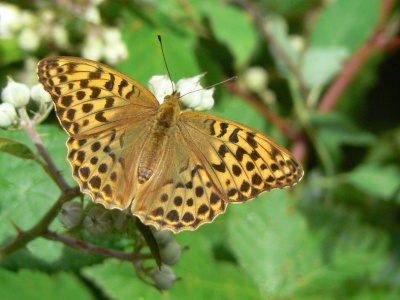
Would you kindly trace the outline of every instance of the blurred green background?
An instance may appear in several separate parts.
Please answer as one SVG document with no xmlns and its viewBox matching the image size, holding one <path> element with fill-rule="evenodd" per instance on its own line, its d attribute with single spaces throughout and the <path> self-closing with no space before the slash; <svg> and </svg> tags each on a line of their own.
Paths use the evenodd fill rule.
<svg viewBox="0 0 400 300">
<path fill-rule="evenodd" d="M 175 238 L 180 244 L 189 246 L 173 269 L 176 276 L 182 277 L 169 290 L 162 293 L 139 280 L 132 264 L 98 256 L 82 250 L 69 248 L 60 243 L 39 238 L 0 262 L 0 299 L 7 299 L 201 299 L 400 299 L 400 71 L 399 5 L 396 1 L 380 0 L 287 0 L 237 1 L 189 0 L 164 1 L 150 0 L 109 0 L 25 1 L 0 1 L 0 87 L 6 86 L 6 75 L 11 74 L 15 80 L 31 85 L 36 84 L 36 64 L 39 59 L 53 55 L 83 56 L 110 64 L 144 84 L 153 75 L 166 73 L 157 37 L 161 33 L 169 69 L 174 80 L 207 72 L 203 84 L 212 84 L 237 74 L 237 81 L 216 88 L 214 108 L 208 112 L 235 120 L 263 131 L 285 145 L 303 164 L 305 171 L 304 179 L 292 189 L 272 191 L 246 204 L 229 206 L 225 214 L 195 231 L 176 234 Z M 0 153 L 0 240 L 4 246 L 17 235 L 12 222 L 25 230 L 34 225 L 52 205 L 61 192 L 36 163 Z M 37 128 L 49 152 L 69 183 L 74 184 L 66 157 L 66 134 L 53 115 Z M 0 135 L 25 142 L 34 149 L 25 132 L 0 130 Z M 60 233 L 66 231 L 56 219 L 50 228 Z"/>
</svg>

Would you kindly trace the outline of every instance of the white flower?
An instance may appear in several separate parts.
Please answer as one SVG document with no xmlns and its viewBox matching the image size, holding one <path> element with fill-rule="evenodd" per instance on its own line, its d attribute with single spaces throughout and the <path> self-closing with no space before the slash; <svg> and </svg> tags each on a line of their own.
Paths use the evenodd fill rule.
<svg viewBox="0 0 400 300">
<path fill-rule="evenodd" d="M 18 83 L 14 81 L 11 77 L 8 77 L 8 82 L 7 86 L 3 89 L 1 96 L 2 96 L 3 102 L 12 104 L 15 108 L 20 108 L 25 106 L 28 104 L 30 97 L 30 91 L 28 87 L 24 84 Z"/>
<path fill-rule="evenodd" d="M 41 84 L 37 84 L 33 86 L 32 86 L 30 90 L 30 93 L 32 100 L 39 104 L 45 104 L 51 102 L 51 99 L 50 95 L 46 92 Z"/>
<path fill-rule="evenodd" d="M 104 58 L 108 64 L 115 64 L 127 58 L 128 56 L 128 51 L 126 46 L 121 40 L 120 42 L 112 44 L 108 44 L 106 43 L 103 51 L 104 57 Z"/>
<path fill-rule="evenodd" d="M 156 76 L 152 76 L 148 83 L 149 90 L 152 92 L 159 102 L 161 105 L 164 101 L 164 97 L 168 95 L 171 95 L 175 89 L 175 85 L 170 79 L 167 75 L 154 75 Z"/>
<path fill-rule="evenodd" d="M 97 35 L 93 34 L 89 34 L 86 39 L 83 46 L 81 51 L 81 55 L 86 58 L 97 61 L 101 59 L 103 54 L 104 45 L 102 39 Z"/>
<path fill-rule="evenodd" d="M 121 42 L 122 38 L 120 31 L 117 28 L 113 27 L 107 27 L 109 28 L 104 28 L 103 37 L 104 40 L 107 45 L 107 43 L 112 44 Z"/>
<path fill-rule="evenodd" d="M 199 111 L 211 109 L 214 104 L 214 100 L 212 96 L 215 89 L 205 89 L 200 85 L 199 81 L 205 74 L 201 74 L 190 78 L 180 79 L 176 85 L 176 90 L 181 94 L 180 101 L 187 107 Z M 149 90 L 155 95 L 160 104 L 162 104 L 165 96 L 172 94 L 175 89 L 175 85 L 170 79 L 167 75 L 156 75 L 151 78 L 148 83 Z"/>
<path fill-rule="evenodd" d="M 100 13 L 97 7 L 93 6 L 89 6 L 84 13 L 84 19 L 94 24 L 100 24 L 101 22 L 101 18 Z"/>
<path fill-rule="evenodd" d="M 54 41 L 56 45 L 60 48 L 64 49 L 68 47 L 69 45 L 69 41 L 68 36 L 69 34 L 65 27 L 64 27 L 60 25 L 55 25 L 52 29 L 51 34 Z"/>
<path fill-rule="evenodd" d="M 187 107 L 196 110 L 200 111 L 210 109 L 214 104 L 214 100 L 212 96 L 215 89 L 205 89 L 200 85 L 199 81 L 205 74 L 201 74 L 194 77 L 179 80 L 177 84 L 177 89 L 182 96 L 179 100 Z"/>
<path fill-rule="evenodd" d="M 243 77 L 246 84 L 249 90 L 253 92 L 261 92 L 265 90 L 268 82 L 268 74 L 264 68 L 260 67 L 249 67 L 245 72 Z"/>
<path fill-rule="evenodd" d="M 3 103 L 1 104 L 0 105 L 0 127 L 7 127 L 14 123 L 14 122 L 17 118 L 16 110 L 15 110 L 14 106 L 9 103 Z"/>
<path fill-rule="evenodd" d="M 20 18 L 21 14 L 21 10 L 17 6 L 9 4 L 4 3 L 0 3 L 0 36 L 3 38 L 7 38 L 11 37 L 14 32 L 18 31 L 21 27 Z"/>
<path fill-rule="evenodd" d="M 214 105 L 213 92 L 214 94 L 214 88 L 210 89 L 204 89 L 198 92 L 192 94 L 200 93 L 201 100 L 200 104 L 196 107 L 194 107 L 194 110 L 199 111 L 203 111 L 211 109 Z"/>
<path fill-rule="evenodd" d="M 28 51 L 35 51 L 39 46 L 40 42 L 40 38 L 36 31 L 31 28 L 24 28 L 20 33 L 18 37 L 18 42 L 21 48 Z"/>
</svg>

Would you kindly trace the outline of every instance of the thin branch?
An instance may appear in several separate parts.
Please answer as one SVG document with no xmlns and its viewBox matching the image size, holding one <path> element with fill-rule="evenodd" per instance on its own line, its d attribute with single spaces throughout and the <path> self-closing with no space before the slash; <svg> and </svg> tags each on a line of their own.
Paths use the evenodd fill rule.
<svg viewBox="0 0 400 300">
<path fill-rule="evenodd" d="M 30 119 L 27 113 L 25 108 L 18 109 L 18 111 L 21 118 L 25 124 L 25 129 L 30 138 L 33 142 L 38 150 L 39 154 L 42 156 L 46 163 L 50 172 L 49 175 L 54 179 L 57 184 L 62 190 L 62 191 L 66 191 L 70 189 L 70 187 L 63 177 L 61 172 L 58 169 L 45 148 L 36 129 L 35 125 Z"/>
<path fill-rule="evenodd" d="M 369 41 L 361 46 L 354 54 L 352 58 L 345 64 L 341 72 L 325 94 L 322 99 L 319 105 L 319 111 L 330 111 L 334 109 L 342 96 L 350 84 L 368 60 L 375 52 L 393 44 L 393 41 L 398 40 L 398 37 L 393 37 L 385 31 L 385 26 L 390 12 L 396 1 L 392 0 L 382 0 L 381 5 L 381 12 L 379 21 L 376 26 Z"/>
<path fill-rule="evenodd" d="M 27 231 L 18 230 L 18 235 L 12 242 L 0 249 L 0 260 L 6 256 L 22 248 L 31 241 L 44 233 L 59 212 L 62 206 L 65 202 L 69 201 L 80 194 L 79 186 L 74 188 L 71 188 L 64 192 L 56 202 L 45 215 L 41 218 L 37 224 Z"/>
<path fill-rule="evenodd" d="M 229 82 L 225 85 L 231 92 L 238 95 L 247 101 L 255 107 L 259 112 L 265 116 L 265 118 L 278 127 L 285 136 L 292 140 L 296 139 L 298 135 L 296 131 L 282 118 L 269 109 L 260 101 L 253 95 L 247 91 L 239 87 L 238 83 L 233 82 Z"/>
<path fill-rule="evenodd" d="M 136 254 L 128 253 L 112 249 L 106 248 L 91 244 L 83 240 L 79 240 L 68 236 L 59 234 L 51 231 L 47 229 L 42 235 L 44 238 L 61 242 L 66 245 L 76 248 L 80 248 L 98 254 L 109 257 L 117 258 L 117 259 L 125 261 L 133 262 L 136 260 L 149 259 L 153 258 L 151 254 Z"/>
<path fill-rule="evenodd" d="M 280 44 L 276 38 L 273 32 L 269 30 L 268 26 L 265 26 L 265 22 L 262 13 L 261 15 L 261 10 L 256 7 L 250 1 L 244 0 L 231 0 L 230 2 L 238 5 L 242 7 L 253 19 L 256 25 L 260 31 L 270 47 L 274 50 L 274 52 L 293 74 L 298 82 L 303 99 L 307 99 L 309 89 L 304 79 L 300 68 L 298 65 L 290 56 Z"/>
</svg>

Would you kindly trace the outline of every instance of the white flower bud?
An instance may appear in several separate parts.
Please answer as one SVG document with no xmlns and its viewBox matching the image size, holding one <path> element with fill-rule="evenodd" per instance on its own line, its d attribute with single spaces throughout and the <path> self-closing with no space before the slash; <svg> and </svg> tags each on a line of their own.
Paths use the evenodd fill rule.
<svg viewBox="0 0 400 300">
<path fill-rule="evenodd" d="M 175 89 L 175 85 L 170 79 L 167 75 L 155 75 L 157 76 L 152 76 L 148 82 L 148 85 L 149 89 L 155 96 L 161 105 L 164 101 L 164 97 L 172 94 L 174 89 Z"/>
<path fill-rule="evenodd" d="M 82 48 L 81 53 L 82 57 L 84 57 L 96 61 L 101 59 L 103 54 L 104 47 L 105 47 L 101 38 L 97 35 L 89 34 L 86 39 Z"/>
<path fill-rule="evenodd" d="M 37 32 L 31 28 L 24 28 L 20 33 L 18 37 L 18 42 L 21 48 L 27 51 L 35 51 L 39 46 L 40 42 L 40 38 Z"/>
<path fill-rule="evenodd" d="M 249 67 L 245 72 L 243 77 L 246 84 L 249 90 L 253 92 L 260 92 L 265 90 L 268 82 L 268 74 L 264 68 L 260 67 Z"/>
<path fill-rule="evenodd" d="M 29 11 L 25 10 L 23 10 L 20 15 L 19 22 L 20 22 L 22 27 L 26 28 L 27 27 L 32 27 L 39 22 L 35 15 Z"/>
<path fill-rule="evenodd" d="M 64 49 L 68 47 L 69 46 L 68 31 L 63 27 L 59 25 L 55 25 L 51 32 L 52 37 L 55 43 L 59 48 Z"/>
<path fill-rule="evenodd" d="M 111 44 L 105 43 L 104 52 L 104 58 L 108 64 L 115 64 L 127 58 L 128 56 L 128 50 L 125 44 L 121 41 L 117 42 L 119 43 Z"/>
<path fill-rule="evenodd" d="M 121 38 L 122 38 L 120 31 L 117 28 L 113 27 L 108 27 L 110 28 L 105 28 L 103 32 L 103 38 L 106 44 L 108 43 L 111 44 L 117 43 L 121 42 Z"/>
<path fill-rule="evenodd" d="M 7 86 L 3 89 L 1 96 L 2 96 L 3 102 L 12 104 L 15 108 L 20 108 L 25 106 L 28 104 L 30 97 L 30 92 L 28 87 L 24 84 L 18 83 L 14 81 L 11 77 L 8 77 L 8 82 Z"/>
<path fill-rule="evenodd" d="M 304 38 L 305 37 L 303 37 L 299 35 L 290 35 L 289 37 L 289 41 L 291 45 L 296 51 L 300 53 L 303 52 L 306 46 L 306 42 Z"/>
<path fill-rule="evenodd" d="M 91 22 L 95 24 L 100 24 L 101 22 L 101 18 L 100 13 L 97 7 L 93 6 L 89 6 L 85 12 L 84 15 L 84 19 L 89 22 Z"/>
<path fill-rule="evenodd" d="M 14 32 L 18 31 L 21 27 L 20 18 L 21 14 L 21 10 L 17 6 L 9 4 L 4 3 L 0 3 L 0 36 L 3 38 L 8 38 L 12 36 Z"/>
<path fill-rule="evenodd" d="M 4 103 L 0 104 L 0 127 L 7 127 L 13 124 L 17 118 L 16 110 L 15 110 L 14 106 L 9 103 Z"/>
<path fill-rule="evenodd" d="M 33 101 L 39 104 L 45 104 L 51 102 L 51 99 L 50 95 L 46 92 L 41 84 L 37 84 L 37 85 L 32 86 L 30 90 L 30 94 Z"/>
</svg>

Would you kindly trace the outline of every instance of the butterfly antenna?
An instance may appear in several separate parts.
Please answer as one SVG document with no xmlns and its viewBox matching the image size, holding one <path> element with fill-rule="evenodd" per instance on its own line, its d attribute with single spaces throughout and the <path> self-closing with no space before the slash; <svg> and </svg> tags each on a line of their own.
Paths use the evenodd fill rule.
<svg viewBox="0 0 400 300">
<path fill-rule="evenodd" d="M 231 77 L 227 79 L 217 83 L 211 85 L 197 90 L 191 91 L 185 94 L 180 96 L 180 98 L 181 98 L 186 95 L 203 90 L 207 90 L 212 88 L 216 86 L 230 81 L 235 80 L 239 77 L 236 76 L 232 76 L 234 77 Z"/>
<path fill-rule="evenodd" d="M 171 82 L 172 90 L 173 92 L 174 90 L 174 88 L 172 79 L 167 63 L 163 47 L 161 35 L 159 34 L 157 34 L 161 49 L 164 62 L 167 72 L 169 78 Z"/>
</svg>

